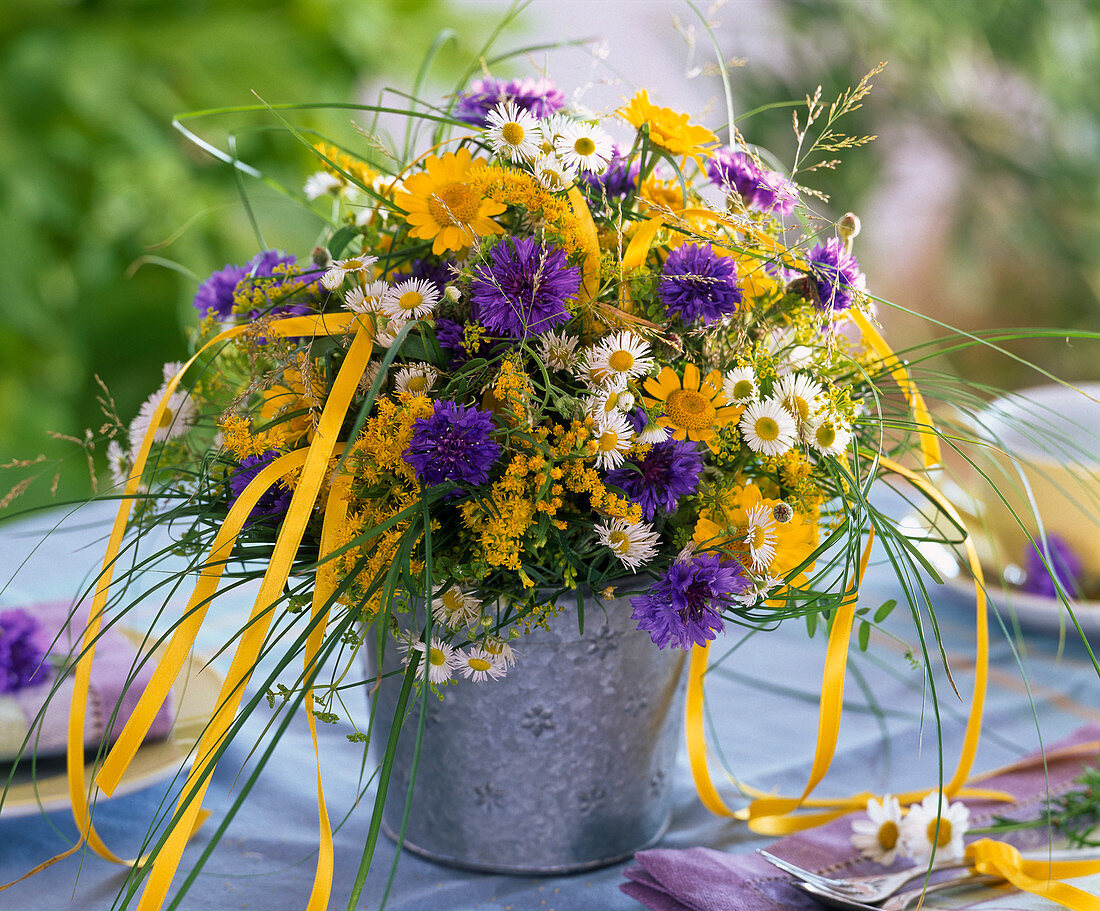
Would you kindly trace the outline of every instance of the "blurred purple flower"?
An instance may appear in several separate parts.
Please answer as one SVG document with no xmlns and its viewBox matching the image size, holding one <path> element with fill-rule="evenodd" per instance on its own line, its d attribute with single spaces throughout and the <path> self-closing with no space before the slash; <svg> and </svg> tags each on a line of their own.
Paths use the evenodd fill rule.
<svg viewBox="0 0 1100 911">
<path fill-rule="evenodd" d="M 1058 596 L 1055 578 L 1070 598 L 1079 593 L 1083 566 L 1082 560 L 1061 536 L 1051 533 L 1046 536 L 1047 550 L 1045 564 L 1038 546 L 1034 545 L 1028 550 L 1026 558 L 1026 577 L 1021 589 L 1046 597 L 1053 598 Z"/>
<path fill-rule="evenodd" d="M 15 608 L 0 612 L 0 694 L 13 692 L 45 682 L 49 675 L 49 667 L 45 662 L 50 642 L 49 637 L 36 617 L 21 609 Z"/>
</svg>

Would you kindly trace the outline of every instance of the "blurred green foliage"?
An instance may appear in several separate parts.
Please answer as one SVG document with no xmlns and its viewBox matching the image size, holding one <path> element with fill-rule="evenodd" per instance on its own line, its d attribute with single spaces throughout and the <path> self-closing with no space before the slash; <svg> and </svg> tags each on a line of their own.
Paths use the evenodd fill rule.
<svg viewBox="0 0 1100 911">
<path fill-rule="evenodd" d="M 357 89 L 369 79 L 408 89 L 427 49 L 449 16 L 444 0 L 88 0 L 4 0 L 0 24 L 0 362 L 0 464 L 45 453 L 52 459 L 65 456 L 58 497 L 85 496 L 90 489 L 85 457 L 74 444 L 49 438 L 51 432 L 78 436 L 101 425 L 95 374 L 108 385 L 124 422 L 160 383 L 161 365 L 187 351 L 183 327 L 195 319 L 190 304 L 199 280 L 228 262 L 245 262 L 258 248 L 231 169 L 202 152 L 171 127 L 172 116 L 193 110 L 256 103 L 253 89 L 268 102 L 355 101 Z M 269 244 L 307 255 L 319 224 L 305 209 L 250 180 L 248 189 Z M 314 164 L 293 137 L 262 134 L 242 138 L 241 156 L 297 189 Z M 53 465 L 0 473 L 0 499 L 18 479 L 44 469 L 44 475 L 11 509 L 48 501 Z M 350 133 L 351 111 L 296 115 L 294 123 L 326 130 L 335 123 Z M 472 48 L 451 47 L 435 64 L 453 81 Z M 179 271 L 143 261 L 150 254 L 187 266 Z M 205 136 L 217 126 L 213 119 L 188 123 Z M 463 37 L 476 39 L 478 24 L 467 21 Z"/>
<path fill-rule="evenodd" d="M 908 288 L 895 289 L 890 299 L 969 330 L 992 326 L 1045 326 L 1096 330 L 1100 325 L 1100 5 L 1094 0 L 980 0 L 776 0 L 768 9 L 776 17 L 784 48 L 733 73 L 742 111 L 781 98 L 800 98 L 808 88 L 822 82 L 824 99 L 834 98 L 881 61 L 889 62 L 862 109 L 844 119 L 842 129 L 851 134 L 878 134 L 880 140 L 855 153 L 844 153 L 841 168 L 809 174 L 807 180 L 830 195 L 836 216 L 849 208 L 863 214 L 873 197 L 881 201 L 895 175 L 890 162 L 911 141 L 909 172 L 924 170 L 924 195 L 933 198 L 945 237 Z M 1096 346 L 1051 341 L 1012 345 L 1012 349 L 1064 377 L 1099 379 Z M 1042 383 L 1042 378 L 986 351 L 974 350 L 955 358 L 955 367 L 971 378 L 1001 386 Z M 793 144 L 790 108 L 755 116 L 745 131 L 788 161 Z M 896 345 L 934 334 L 934 328 L 888 310 L 882 315 Z M 734 3 L 720 10 L 726 46 L 737 46 L 738 7 Z M 883 287 L 882 274 L 868 276 L 873 287 Z M 939 169 L 945 161 L 953 165 L 951 175 Z M 897 258 L 914 255 L 908 247 Z"/>
</svg>

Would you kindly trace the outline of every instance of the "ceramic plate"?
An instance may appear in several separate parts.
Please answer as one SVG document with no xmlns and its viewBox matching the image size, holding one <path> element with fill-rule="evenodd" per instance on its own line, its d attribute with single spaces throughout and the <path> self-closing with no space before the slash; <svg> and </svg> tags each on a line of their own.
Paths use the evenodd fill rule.
<svg viewBox="0 0 1100 911">
<path fill-rule="evenodd" d="M 115 791 L 114 796 L 128 794 L 169 778 L 190 764 L 189 755 L 213 714 L 222 683 L 222 676 L 202 659 L 192 656 L 185 665 L 180 680 L 172 692 L 175 703 L 175 723 L 167 739 L 146 743 L 140 748 Z M 27 763 L 20 763 L 16 778 L 6 796 L 0 811 L 5 819 L 70 808 L 65 760 L 61 757 L 38 763 L 38 780 L 33 779 Z M 0 768 L 0 790 L 8 774 Z M 85 775 L 92 776 L 92 765 L 87 765 Z M 101 793 L 96 800 L 107 800 Z"/>
<path fill-rule="evenodd" d="M 1076 636 L 1076 629 L 1068 611 L 1060 599 L 1027 592 L 1014 587 L 997 584 L 1001 574 L 986 567 L 986 591 L 989 598 L 1000 609 L 1010 612 L 1024 629 L 1058 635 L 1064 630 L 1067 636 Z M 948 587 L 972 600 L 974 596 L 974 585 L 969 573 L 960 566 L 953 551 L 945 546 L 929 542 L 917 545 L 922 553 L 937 570 Z M 1091 642 L 1100 641 L 1100 601 L 1071 601 L 1074 615 Z"/>
</svg>

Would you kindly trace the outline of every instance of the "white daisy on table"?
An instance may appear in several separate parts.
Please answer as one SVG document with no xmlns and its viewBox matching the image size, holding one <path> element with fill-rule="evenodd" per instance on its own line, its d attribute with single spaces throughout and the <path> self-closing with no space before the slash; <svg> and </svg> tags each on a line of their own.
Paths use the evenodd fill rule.
<svg viewBox="0 0 1100 911">
<path fill-rule="evenodd" d="M 871 797 L 867 804 L 867 818 L 853 821 L 852 826 L 851 844 L 865 857 L 883 865 L 893 864 L 901 847 L 900 835 L 902 822 L 901 809 L 897 798 L 886 793 L 881 803 Z"/>
<path fill-rule="evenodd" d="M 831 416 L 827 415 L 813 419 L 806 435 L 810 446 L 825 455 L 839 456 L 846 451 L 851 440 L 851 432 L 849 427 Z"/>
<path fill-rule="evenodd" d="M 911 805 L 900 826 L 901 849 L 917 863 L 924 863 L 931 857 L 934 848 L 936 860 L 962 859 L 964 852 L 963 838 L 969 826 L 969 809 L 961 802 L 952 803 L 938 790 L 926 796 L 921 803 Z"/>
<path fill-rule="evenodd" d="M 744 542 L 748 550 L 752 570 L 762 571 L 770 567 L 776 553 L 777 536 L 776 525 L 772 511 L 769 507 L 758 504 L 749 509 L 746 515 L 746 527 L 744 533 Z"/>
<path fill-rule="evenodd" d="M 435 283 L 422 279 L 407 279 L 387 289 L 380 299 L 381 310 L 392 319 L 404 321 L 421 318 L 430 314 L 440 299 L 440 291 Z"/>
<path fill-rule="evenodd" d="M 579 339 L 575 336 L 568 336 L 563 332 L 549 331 L 540 336 L 538 342 L 538 355 L 547 368 L 557 371 L 569 371 L 576 367 L 578 360 L 576 349 Z"/>
<path fill-rule="evenodd" d="M 488 679 L 495 680 L 505 676 L 507 672 L 507 666 L 504 659 L 499 655 L 495 655 L 483 648 L 475 646 L 465 651 L 456 650 L 455 655 L 458 662 L 458 669 L 464 678 L 471 679 L 475 682 L 482 682 Z"/>
<path fill-rule="evenodd" d="M 654 359 L 651 355 L 648 343 L 627 330 L 623 330 L 604 337 L 590 350 L 586 362 L 587 369 L 603 383 L 616 380 L 627 380 L 647 374 L 654 366 Z"/>
<path fill-rule="evenodd" d="M 436 684 L 445 683 L 451 679 L 455 671 L 459 666 L 459 659 L 456 655 L 454 647 L 440 639 L 433 636 L 429 647 L 423 641 L 416 641 L 412 649 L 426 656 L 429 683 Z"/>
<path fill-rule="evenodd" d="M 322 285 L 329 290 L 334 290 L 339 287 L 347 276 L 367 272 L 377 261 L 377 257 L 371 256 L 357 256 L 331 262 L 321 280 Z"/>
<path fill-rule="evenodd" d="M 619 518 L 594 526 L 601 544 L 611 549 L 622 563 L 632 570 L 636 570 L 656 556 L 659 536 L 646 522 L 631 523 L 624 519 Z"/>
<path fill-rule="evenodd" d="M 464 592 L 456 586 L 452 585 L 439 590 L 435 594 L 433 604 L 440 608 L 436 615 L 446 626 L 457 631 L 471 626 L 478 621 L 482 614 L 482 604 L 474 597 Z"/>
<path fill-rule="evenodd" d="M 553 155 L 545 155 L 537 158 L 532 164 L 532 172 L 542 187 L 552 192 L 557 192 L 566 190 L 573 184 L 577 176 L 577 171 L 563 163 L 560 159 Z"/>
<path fill-rule="evenodd" d="M 728 404 L 747 404 L 757 398 L 759 392 L 754 373 L 751 367 L 737 367 L 727 372 L 724 378 L 723 391 Z"/>
<path fill-rule="evenodd" d="M 823 392 L 822 386 L 805 374 L 790 373 L 779 378 L 773 388 L 773 397 L 780 402 L 795 420 L 800 432 L 804 432 L 819 406 L 819 399 Z"/>
<path fill-rule="evenodd" d="M 797 440 L 797 428 L 794 419 L 780 403 L 772 398 L 747 405 L 738 425 L 745 443 L 754 451 L 769 456 L 781 455 L 793 447 Z"/>
<path fill-rule="evenodd" d="M 593 432 L 597 446 L 596 459 L 597 467 L 605 469 L 616 468 L 624 462 L 626 453 L 634 442 L 633 426 L 622 412 L 613 411 L 598 418 Z"/>
<path fill-rule="evenodd" d="M 153 442 L 161 442 L 180 437 L 187 433 L 195 421 L 197 408 L 187 392 L 178 388 L 168 399 L 163 412 L 153 431 Z M 129 427 L 130 452 L 136 453 L 149 432 L 156 409 L 164 395 L 164 385 L 144 402 Z"/>
<path fill-rule="evenodd" d="M 562 127 L 561 132 L 554 144 L 555 151 L 567 166 L 599 174 L 605 170 L 612 156 L 613 140 L 599 125 L 578 121 L 574 121 Z"/>
<path fill-rule="evenodd" d="M 303 191 L 308 200 L 315 200 L 323 196 L 331 196 L 336 197 L 341 195 L 347 186 L 346 182 L 339 177 L 327 171 L 319 171 L 310 175 L 306 180 Z"/>
<path fill-rule="evenodd" d="M 542 136 L 539 122 L 531 113 L 521 108 L 513 102 L 506 101 L 500 103 L 488 112 L 487 117 L 488 126 L 485 131 L 485 136 L 495 153 L 513 162 L 530 161 L 539 155 Z"/>
<path fill-rule="evenodd" d="M 426 363 L 418 363 L 400 368 L 397 372 L 394 379 L 396 391 L 418 395 L 424 395 L 433 388 L 438 375 L 436 368 Z"/>
<path fill-rule="evenodd" d="M 382 297 L 386 289 L 386 283 L 381 280 L 376 280 L 363 285 L 357 285 L 345 293 L 344 300 L 345 309 L 362 314 L 376 313 L 380 311 Z"/>
</svg>

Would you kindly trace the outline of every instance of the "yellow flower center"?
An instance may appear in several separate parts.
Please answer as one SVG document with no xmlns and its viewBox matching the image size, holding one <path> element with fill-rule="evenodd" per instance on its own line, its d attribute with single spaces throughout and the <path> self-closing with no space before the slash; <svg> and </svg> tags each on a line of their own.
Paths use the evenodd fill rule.
<svg viewBox="0 0 1100 911">
<path fill-rule="evenodd" d="M 619 441 L 618 435 L 612 431 L 606 431 L 601 436 L 599 442 L 599 448 L 601 452 L 607 452 L 615 450 L 617 448 Z"/>
<path fill-rule="evenodd" d="M 540 173 L 540 177 L 543 182 L 552 188 L 561 186 L 558 172 L 552 168 L 543 168 Z"/>
<path fill-rule="evenodd" d="M 630 541 L 628 535 L 624 532 L 620 530 L 615 530 L 610 533 L 609 538 L 609 542 L 612 550 L 617 554 L 621 555 L 625 554 L 629 551 Z"/>
<path fill-rule="evenodd" d="M 470 224 L 477 216 L 480 203 L 467 185 L 460 183 L 451 183 L 439 188 L 428 200 L 428 211 L 440 226 Z"/>
<path fill-rule="evenodd" d="M 484 659 L 475 657 L 468 658 L 469 667 L 476 671 L 488 671 L 492 666 L 490 662 Z"/>
<path fill-rule="evenodd" d="M 417 375 L 408 380 L 407 387 L 408 391 L 419 394 L 425 392 L 428 388 L 428 378 L 422 375 Z"/>
<path fill-rule="evenodd" d="M 892 850 L 896 847 L 899 835 L 899 830 L 897 824 L 891 820 L 887 820 L 879 828 L 877 835 L 880 846 L 887 851 Z"/>
<path fill-rule="evenodd" d="M 946 817 L 941 817 L 939 821 L 937 838 L 937 821 L 934 817 L 929 823 L 927 829 L 927 836 L 930 843 L 934 840 L 938 848 L 942 848 L 950 843 L 952 835 L 952 826 L 950 821 Z"/>
<path fill-rule="evenodd" d="M 666 414 L 676 426 L 691 431 L 702 431 L 713 426 L 717 411 L 707 396 L 697 390 L 679 389 L 671 392 L 666 399 Z"/>
<path fill-rule="evenodd" d="M 446 661 L 446 657 L 443 651 L 435 647 L 431 647 L 429 650 L 428 655 L 429 662 L 434 666 L 440 666 L 444 665 Z"/>
<path fill-rule="evenodd" d="M 827 448 L 833 445 L 836 439 L 836 432 L 833 424 L 829 422 L 825 422 L 818 427 L 815 434 L 817 444 L 823 448 Z"/>
<path fill-rule="evenodd" d="M 361 261 L 357 259 L 349 259 L 340 267 L 347 271 L 355 271 L 360 269 L 364 266 Z"/>
<path fill-rule="evenodd" d="M 752 548 L 757 549 L 762 548 L 766 542 L 766 532 L 764 528 L 760 526 L 757 526 L 751 530 L 750 540 Z"/>
<path fill-rule="evenodd" d="M 411 290 L 402 294 L 398 302 L 401 309 L 408 311 L 412 311 L 421 305 L 424 300 L 423 295 L 416 291 Z"/>
<path fill-rule="evenodd" d="M 449 612 L 457 612 L 463 607 L 462 602 L 457 590 L 451 589 L 444 594 L 441 599 L 444 608 Z"/>
<path fill-rule="evenodd" d="M 633 355 L 628 351 L 620 349 L 611 354 L 608 360 L 608 364 L 611 369 L 617 372 L 624 372 L 628 371 L 634 366 L 635 360 Z"/>
<path fill-rule="evenodd" d="M 756 421 L 754 426 L 755 432 L 758 438 L 764 441 L 775 441 L 779 435 L 779 427 L 777 423 L 773 418 L 767 417 L 761 417 Z"/>
<path fill-rule="evenodd" d="M 174 411 L 170 408 L 165 408 L 158 424 L 158 428 L 162 429 L 170 427 L 172 425 L 174 418 Z"/>
<path fill-rule="evenodd" d="M 618 392 L 612 391 L 608 396 L 604 406 L 604 412 L 609 413 L 614 410 L 614 409 L 618 403 L 620 395 Z"/>
<path fill-rule="evenodd" d="M 511 146 L 518 146 L 524 141 L 525 135 L 525 129 L 518 123 L 513 121 L 507 123 L 502 127 L 501 134 L 504 141 Z"/>
<path fill-rule="evenodd" d="M 754 391 L 753 384 L 750 380 L 743 379 L 736 382 L 733 387 L 733 398 L 737 400 L 746 399 L 752 397 Z"/>
<path fill-rule="evenodd" d="M 595 144 L 591 138 L 584 136 L 577 139 L 574 144 L 574 149 L 579 155 L 586 156 L 593 154 L 596 148 Z"/>
<path fill-rule="evenodd" d="M 809 416 L 809 406 L 804 398 L 792 395 L 787 397 L 784 403 L 787 408 L 799 422 L 805 422 Z"/>
</svg>

